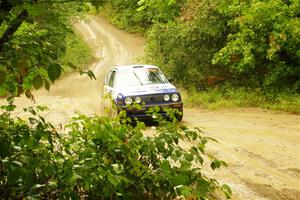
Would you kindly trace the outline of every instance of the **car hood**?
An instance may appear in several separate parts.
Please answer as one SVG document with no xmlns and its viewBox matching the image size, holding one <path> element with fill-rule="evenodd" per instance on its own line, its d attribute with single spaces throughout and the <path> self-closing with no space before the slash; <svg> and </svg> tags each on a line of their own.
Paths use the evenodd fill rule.
<svg viewBox="0 0 300 200">
<path fill-rule="evenodd" d="M 138 96 L 152 94 L 170 93 L 174 93 L 178 92 L 176 88 L 176 87 L 169 83 L 165 83 L 167 84 L 160 84 L 146 85 L 136 86 L 118 87 L 116 88 L 113 93 L 113 97 L 115 97 L 119 94 L 121 94 L 124 96 Z"/>
</svg>

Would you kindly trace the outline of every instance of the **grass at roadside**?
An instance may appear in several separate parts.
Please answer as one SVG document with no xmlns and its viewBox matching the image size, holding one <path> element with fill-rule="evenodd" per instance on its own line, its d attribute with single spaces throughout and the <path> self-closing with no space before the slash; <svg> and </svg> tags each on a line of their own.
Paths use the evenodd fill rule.
<svg viewBox="0 0 300 200">
<path fill-rule="evenodd" d="M 273 110 L 290 112 L 291 113 L 300 114 L 300 94 L 286 94 L 266 95 L 259 91 L 247 91 L 244 89 L 229 89 L 225 90 L 215 89 L 199 92 L 192 90 L 187 90 L 181 89 L 181 91 L 185 105 L 189 107 L 201 107 L 215 110 L 218 109 L 228 108 L 243 107 L 258 107 Z"/>
<path fill-rule="evenodd" d="M 88 67 L 88 66 L 92 61 L 93 60 L 92 51 L 90 48 L 80 36 L 75 33 L 72 33 L 67 36 L 66 40 L 67 46 L 65 54 L 60 60 L 61 63 L 65 63 L 70 62 L 81 69 L 81 68 Z M 61 66 L 64 68 L 66 74 L 72 71 L 72 69 L 66 65 Z"/>
</svg>

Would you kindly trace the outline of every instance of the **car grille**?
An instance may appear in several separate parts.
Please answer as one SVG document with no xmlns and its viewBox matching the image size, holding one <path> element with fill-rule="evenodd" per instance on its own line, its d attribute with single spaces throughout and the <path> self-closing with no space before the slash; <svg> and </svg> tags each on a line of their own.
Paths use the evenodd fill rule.
<svg viewBox="0 0 300 200">
<path fill-rule="evenodd" d="M 146 105 L 156 103 L 163 103 L 164 101 L 164 94 L 158 94 L 156 95 L 146 95 L 141 97 L 143 102 L 147 103 L 146 104 Z"/>
</svg>

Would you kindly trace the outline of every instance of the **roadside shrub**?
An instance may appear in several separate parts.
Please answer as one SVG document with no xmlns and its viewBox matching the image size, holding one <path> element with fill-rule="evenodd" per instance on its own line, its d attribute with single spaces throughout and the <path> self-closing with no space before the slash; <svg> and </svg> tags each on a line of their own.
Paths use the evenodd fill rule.
<svg viewBox="0 0 300 200">
<path fill-rule="evenodd" d="M 123 29 L 129 30 L 130 32 L 145 33 L 154 23 L 166 23 L 173 20 L 180 15 L 181 6 L 183 5 L 184 1 L 180 0 L 133 0 L 129 1 L 117 0 L 107 1 L 104 5 L 104 15 L 108 16 L 112 22 L 114 24 Z"/>
<path fill-rule="evenodd" d="M 58 191 L 66 185 L 62 182 L 67 175 L 66 160 L 61 150 L 57 149 L 60 145 L 60 136 L 51 124 L 46 122 L 44 118 L 40 116 L 28 117 L 28 123 L 18 118 L 11 118 L 10 113 L 14 108 L 13 104 L 8 106 L 1 106 L 4 111 L 0 116 L 0 199 L 7 199 L 40 198 L 54 198 L 58 197 Z M 27 111 L 35 115 L 36 115 L 36 111 L 32 108 L 28 108 Z M 37 109 L 44 109 L 42 106 Z"/>
<path fill-rule="evenodd" d="M 204 175 L 202 168 L 207 160 L 213 170 L 225 165 L 225 163 L 205 153 L 205 144 L 212 139 L 203 135 L 200 129 L 190 130 L 185 127 L 180 127 L 174 122 L 163 122 L 157 129 L 156 134 L 150 137 L 143 136 L 142 129 L 144 125 L 139 123 L 134 127 L 119 122 L 118 118 L 112 119 L 98 116 L 90 117 L 78 114 L 66 128 L 66 133 L 58 133 L 53 126 L 45 121 L 43 117 L 37 114 L 37 109 L 30 108 L 26 109 L 34 115 L 28 118 L 28 123 L 20 119 L 12 119 L 9 112 L 15 107 L 10 105 L 1 107 L 7 109 L 0 116 L 0 199 L 7 199 L 25 198 L 30 199 L 145 199 L 173 199 L 179 197 L 187 197 L 194 196 L 200 199 L 212 198 L 213 193 L 219 190 L 223 191 L 226 197 L 230 197 L 231 193 L 230 188 L 226 185 L 220 186 L 217 181 Z M 182 142 L 188 142 L 187 147 L 180 147 Z M 44 107 L 38 107 L 40 111 Z"/>
<path fill-rule="evenodd" d="M 261 87 L 267 91 L 284 91 L 288 90 L 294 92 L 300 92 L 300 53 L 299 49 L 300 43 L 299 36 L 300 38 L 300 6 L 299 1 L 291 1 L 275 0 L 265 1 L 261 0 L 259 1 L 247 1 L 240 3 L 234 2 L 222 2 L 219 7 L 220 13 L 229 19 L 227 23 L 230 28 L 230 33 L 227 37 L 226 45 L 214 56 L 213 63 L 225 66 L 239 82 L 240 85 L 246 85 L 251 87 L 256 86 Z"/>
<path fill-rule="evenodd" d="M 146 56 L 146 61 L 158 65 L 179 83 L 202 90 L 215 87 L 217 85 L 224 85 L 235 88 L 246 87 L 255 89 L 259 88 L 269 93 L 287 92 L 294 93 L 299 93 L 300 79 L 300 54 L 298 46 L 300 45 L 300 21 L 299 17 L 300 7 L 299 1 L 284 1 L 280 0 L 262 1 L 246 1 L 242 2 L 228 1 L 189 0 L 183 7 L 182 16 L 165 24 L 157 23 L 151 28 L 147 39 Z"/>
<path fill-rule="evenodd" d="M 145 61 L 160 66 L 167 75 L 173 77 L 174 81 L 180 84 L 201 89 L 201 90 L 210 87 L 210 84 L 208 80 L 209 77 L 217 77 L 217 81 L 230 79 L 231 75 L 228 70 L 221 65 L 213 65 L 212 60 L 214 56 L 226 43 L 226 36 L 228 31 L 226 23 L 227 19 L 218 12 L 219 1 L 209 1 L 205 0 L 200 2 L 198 0 L 196 5 L 197 11 L 191 14 L 186 14 L 180 18 L 172 22 L 165 24 L 155 24 L 148 33 L 146 48 L 146 52 Z M 192 7 L 195 5 L 186 3 L 186 7 Z"/>
<path fill-rule="evenodd" d="M 296 114 L 300 114 L 300 96 L 296 94 L 286 93 L 280 93 L 274 94 L 264 93 L 261 89 L 254 90 L 250 88 L 242 88 L 234 89 L 223 87 L 222 88 L 210 89 L 206 91 L 199 91 L 191 89 L 187 90 L 181 88 L 181 93 L 183 97 L 184 102 L 186 107 L 194 107 L 194 106 L 211 109 L 219 109 L 239 107 L 245 107 L 243 108 L 252 107 L 257 107 L 280 111 L 284 111 Z"/>
</svg>

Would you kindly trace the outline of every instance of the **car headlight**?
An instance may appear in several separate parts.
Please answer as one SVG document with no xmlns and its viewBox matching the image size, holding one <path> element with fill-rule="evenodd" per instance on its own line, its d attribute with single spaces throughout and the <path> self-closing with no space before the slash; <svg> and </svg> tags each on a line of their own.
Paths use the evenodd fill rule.
<svg viewBox="0 0 300 200">
<path fill-rule="evenodd" d="M 124 98 L 123 97 L 123 95 L 122 94 L 118 94 L 117 98 L 120 99 Z"/>
<path fill-rule="evenodd" d="M 179 100 L 179 95 L 177 94 L 173 94 L 171 98 L 173 99 L 171 100 L 175 102 Z"/>
<path fill-rule="evenodd" d="M 131 97 L 126 97 L 125 100 L 125 104 L 129 105 L 132 104 L 133 101 Z"/>
<path fill-rule="evenodd" d="M 135 102 L 139 104 L 140 102 L 141 104 L 142 99 L 140 97 L 136 97 L 135 100 Z"/>
<path fill-rule="evenodd" d="M 165 95 L 164 96 L 164 101 L 169 101 L 170 100 L 170 96 L 167 94 Z"/>
</svg>

